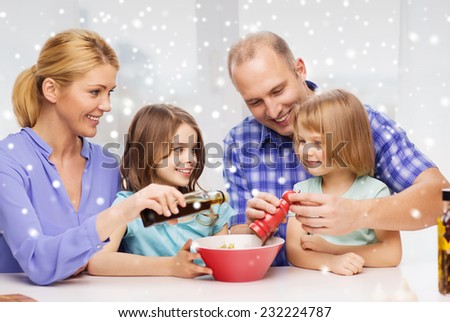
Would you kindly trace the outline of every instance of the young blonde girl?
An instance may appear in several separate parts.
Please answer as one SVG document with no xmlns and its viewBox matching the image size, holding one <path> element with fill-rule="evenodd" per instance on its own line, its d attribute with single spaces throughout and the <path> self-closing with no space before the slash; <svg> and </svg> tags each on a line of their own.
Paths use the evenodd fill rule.
<svg viewBox="0 0 450 322">
<path fill-rule="evenodd" d="M 183 109 L 169 104 L 153 104 L 141 108 L 132 120 L 128 133 L 121 165 L 122 185 L 123 191 L 118 193 L 114 204 L 119 204 L 133 195 L 142 188 L 151 184 L 156 184 L 174 187 L 183 193 L 194 192 L 205 165 L 205 154 L 202 134 L 194 118 Z M 107 275 L 162 275 L 184 277 L 194 277 L 199 275 L 212 273 L 209 268 L 196 264 L 201 255 L 190 252 L 191 241 L 197 238 L 213 235 L 228 233 L 228 219 L 234 213 L 227 203 L 213 206 L 213 215 L 209 211 L 190 216 L 173 219 L 145 228 L 140 217 L 118 230 L 110 242 L 111 246 L 92 260 L 88 268 L 92 274 Z M 105 270 L 103 265 L 97 265 L 96 260 L 101 263 L 108 256 L 116 256 L 119 248 L 124 258 L 117 266 Z"/>
<path fill-rule="evenodd" d="M 380 181 L 372 177 L 374 170 L 374 148 L 367 113 L 359 100 L 352 94 L 343 90 L 332 90 L 313 97 L 296 107 L 294 119 L 294 140 L 296 151 L 304 167 L 314 177 L 298 183 L 294 186 L 294 190 L 302 192 L 324 193 L 359 200 L 385 197 L 390 194 L 388 187 Z M 286 247 L 289 262 L 293 265 L 304 268 L 329 271 L 342 275 L 353 275 L 361 272 L 364 266 L 371 267 L 385 267 L 398 265 L 401 259 L 401 242 L 399 232 L 367 229 L 362 229 L 340 236 L 309 235 L 302 228 L 302 224 L 292 216 L 288 222 Z"/>
</svg>

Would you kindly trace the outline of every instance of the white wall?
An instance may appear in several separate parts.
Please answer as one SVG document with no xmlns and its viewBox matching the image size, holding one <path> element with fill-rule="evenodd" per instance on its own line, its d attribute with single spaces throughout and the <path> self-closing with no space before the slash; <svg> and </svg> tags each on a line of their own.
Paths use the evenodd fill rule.
<svg viewBox="0 0 450 322">
<path fill-rule="evenodd" d="M 216 143 L 220 146 L 227 131 L 248 113 L 241 100 L 229 81 L 226 69 L 227 48 L 236 40 L 250 31 L 271 30 L 284 36 L 291 45 L 295 55 L 305 60 L 310 78 L 322 88 L 344 87 L 354 92 L 365 102 L 390 115 L 406 129 L 417 146 L 435 161 L 446 177 L 450 179 L 450 150 L 445 122 L 450 119 L 450 59 L 450 2 L 445 0 L 341 0 L 268 0 L 264 1 L 246 0 L 233 1 L 225 0 L 102 0 L 96 1 L 78 0 L 12 1 L 0 0 L 0 138 L 19 129 L 12 112 L 10 94 L 15 77 L 22 69 L 35 63 L 41 45 L 51 34 L 70 27 L 86 27 L 97 31 L 109 40 L 118 53 L 122 65 L 119 77 L 119 85 L 112 98 L 113 110 L 107 122 L 103 122 L 95 141 L 99 143 L 122 142 L 122 138 L 133 115 L 144 104 L 161 101 L 177 104 L 194 114 L 203 130 L 207 143 Z M 408 242 L 414 244 L 415 254 L 407 253 L 408 258 L 430 253 L 435 248 L 434 227 L 422 232 L 406 233 Z M 208 188 L 221 188 L 223 184 L 220 168 L 206 170 L 201 183 Z M 213 158 L 211 163 L 221 160 Z"/>
</svg>

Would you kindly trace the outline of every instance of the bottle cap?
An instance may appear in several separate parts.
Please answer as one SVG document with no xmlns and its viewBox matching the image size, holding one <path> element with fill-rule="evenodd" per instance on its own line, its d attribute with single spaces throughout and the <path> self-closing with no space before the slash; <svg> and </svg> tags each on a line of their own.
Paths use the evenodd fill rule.
<svg viewBox="0 0 450 322">
<path fill-rule="evenodd" d="M 442 189 L 442 199 L 446 201 L 450 201 L 450 188 L 445 188 L 447 189 Z"/>
</svg>

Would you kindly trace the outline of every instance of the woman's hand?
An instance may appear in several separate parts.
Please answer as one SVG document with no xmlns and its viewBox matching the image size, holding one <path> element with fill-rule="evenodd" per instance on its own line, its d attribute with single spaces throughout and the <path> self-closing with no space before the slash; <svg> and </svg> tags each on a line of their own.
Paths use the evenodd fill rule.
<svg viewBox="0 0 450 322">
<path fill-rule="evenodd" d="M 198 276 L 209 274 L 212 274 L 212 270 L 210 268 L 199 265 L 192 262 L 196 259 L 201 259 L 200 254 L 196 253 L 191 253 L 190 248 L 193 240 L 188 240 L 183 246 L 180 250 L 177 255 L 173 257 L 173 267 L 171 267 L 172 271 L 172 276 L 182 277 L 187 278 L 192 278 Z"/>
<path fill-rule="evenodd" d="M 122 227 L 139 216 L 141 211 L 146 208 L 152 209 L 157 213 L 169 217 L 172 213 L 177 215 L 178 211 L 177 204 L 183 207 L 186 206 L 183 194 L 175 188 L 167 185 L 151 184 L 122 201 L 114 205 L 100 213 L 97 219 L 97 230 L 100 240 L 104 241 L 114 233 L 118 229 Z"/>
<path fill-rule="evenodd" d="M 148 208 L 153 210 L 159 214 L 168 217 L 179 212 L 177 205 L 184 207 L 186 206 L 183 194 L 180 191 L 173 187 L 165 185 L 151 184 L 137 192 L 119 204 L 118 206 L 122 205 L 128 208 L 128 211 L 124 210 L 124 215 L 128 216 L 127 221 L 130 221 L 136 218 L 143 209 Z"/>
</svg>

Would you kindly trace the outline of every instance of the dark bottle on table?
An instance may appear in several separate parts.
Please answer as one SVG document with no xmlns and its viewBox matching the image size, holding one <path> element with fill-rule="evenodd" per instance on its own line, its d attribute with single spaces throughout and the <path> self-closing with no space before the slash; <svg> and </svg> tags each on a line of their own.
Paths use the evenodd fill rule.
<svg viewBox="0 0 450 322">
<path fill-rule="evenodd" d="M 296 192 L 291 190 L 288 190 L 283 193 L 281 200 L 276 212 L 274 214 L 270 214 L 266 213 L 264 217 L 255 221 L 248 226 L 262 241 L 262 245 L 264 246 L 268 240 L 272 237 L 277 230 L 279 226 L 288 213 L 290 206 L 289 195 Z"/>
<path fill-rule="evenodd" d="M 442 189 L 443 209 L 443 213 L 438 219 L 438 280 L 439 292 L 444 295 L 450 295 L 450 189 Z"/>
<path fill-rule="evenodd" d="M 160 215 L 153 210 L 147 208 L 140 212 L 144 227 L 146 227 L 163 222 L 168 220 L 198 213 L 210 209 L 212 205 L 217 204 L 221 204 L 226 201 L 226 197 L 223 191 L 217 190 L 205 191 L 201 190 L 184 194 L 185 201 L 186 203 L 186 207 L 178 207 L 179 213 L 173 214 L 169 217 L 163 216 L 165 215 Z"/>
</svg>

